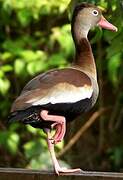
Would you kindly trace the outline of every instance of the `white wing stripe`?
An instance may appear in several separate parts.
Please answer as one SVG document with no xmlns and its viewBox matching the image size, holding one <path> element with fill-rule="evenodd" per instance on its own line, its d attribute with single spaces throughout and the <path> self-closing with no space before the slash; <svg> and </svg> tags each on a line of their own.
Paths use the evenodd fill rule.
<svg viewBox="0 0 123 180">
<path fill-rule="evenodd" d="M 74 103 L 81 100 L 88 98 L 90 98 L 92 95 L 93 91 L 92 87 L 86 85 L 82 87 L 76 87 L 72 85 L 67 85 L 67 89 L 66 86 L 66 84 L 61 83 L 59 86 L 57 84 L 53 89 L 49 90 L 49 91 L 45 97 L 40 97 L 40 98 L 38 97 L 34 99 L 32 99 L 28 101 L 27 102 L 27 103 L 31 103 L 33 105 L 42 105 L 50 103 L 52 104 L 61 103 Z"/>
</svg>

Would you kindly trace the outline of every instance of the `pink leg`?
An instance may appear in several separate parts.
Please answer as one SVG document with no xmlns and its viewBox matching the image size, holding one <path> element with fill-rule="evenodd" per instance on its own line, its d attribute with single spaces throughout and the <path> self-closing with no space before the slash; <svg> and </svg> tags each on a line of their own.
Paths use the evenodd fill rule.
<svg viewBox="0 0 123 180">
<path fill-rule="evenodd" d="M 50 130 L 49 129 L 45 129 L 45 131 L 47 134 L 48 147 L 51 155 L 52 161 L 54 167 L 55 173 L 59 175 L 59 173 L 78 173 L 82 171 L 82 170 L 78 168 L 76 169 L 71 169 L 61 168 L 56 158 L 54 148 L 54 144 L 52 142 L 50 135 Z"/>
<path fill-rule="evenodd" d="M 56 143 L 61 141 L 63 139 L 62 126 L 60 124 L 56 123 L 55 123 L 51 126 L 53 130 L 54 127 L 56 130 L 55 134 L 52 138 L 54 144 L 56 144 Z"/>
<path fill-rule="evenodd" d="M 66 122 L 65 117 L 61 116 L 54 115 L 50 115 L 49 116 L 48 111 L 44 110 L 42 110 L 40 114 L 41 118 L 46 121 L 52 121 L 54 122 L 51 127 L 56 129 L 56 133 L 55 134 L 52 138 L 52 140 L 55 144 L 61 141 L 62 140 L 63 140 L 66 130 Z"/>
</svg>

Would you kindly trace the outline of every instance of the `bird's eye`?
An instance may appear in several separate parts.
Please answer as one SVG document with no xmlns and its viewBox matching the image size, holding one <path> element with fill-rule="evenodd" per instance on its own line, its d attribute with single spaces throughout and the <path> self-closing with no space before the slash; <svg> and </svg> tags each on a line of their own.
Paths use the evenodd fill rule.
<svg viewBox="0 0 123 180">
<path fill-rule="evenodd" d="M 97 10 L 93 10 L 92 13 L 94 16 L 98 16 L 99 12 Z"/>
</svg>

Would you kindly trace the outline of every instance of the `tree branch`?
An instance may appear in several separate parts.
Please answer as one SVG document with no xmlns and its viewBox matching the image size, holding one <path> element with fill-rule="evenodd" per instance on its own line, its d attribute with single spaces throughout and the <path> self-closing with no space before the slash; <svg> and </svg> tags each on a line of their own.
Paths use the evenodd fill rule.
<svg viewBox="0 0 123 180">
<path fill-rule="evenodd" d="M 66 146 L 57 154 L 57 157 L 60 157 L 68 151 L 78 140 L 83 134 L 96 120 L 98 118 L 104 113 L 110 109 L 110 107 L 106 108 L 102 108 L 98 111 L 94 112 L 90 118 L 80 129 L 70 140 Z"/>
</svg>

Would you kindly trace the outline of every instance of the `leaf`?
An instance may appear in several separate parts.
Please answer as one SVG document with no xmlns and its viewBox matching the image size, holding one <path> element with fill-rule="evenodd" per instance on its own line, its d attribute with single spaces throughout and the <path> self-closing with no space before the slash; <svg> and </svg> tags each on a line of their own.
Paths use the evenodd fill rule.
<svg viewBox="0 0 123 180">
<path fill-rule="evenodd" d="M 45 52 L 40 50 L 35 51 L 31 50 L 25 50 L 21 52 L 20 55 L 26 62 L 30 62 L 38 60 L 45 60 L 47 57 Z"/>
<path fill-rule="evenodd" d="M 20 139 L 18 134 L 12 131 L 13 132 L 5 131 L 4 132 L 0 132 L 0 144 L 4 146 L 8 151 L 14 155 L 14 153 L 15 155 L 18 149 L 19 141 L 19 139 Z"/>
<path fill-rule="evenodd" d="M 102 36 L 102 30 L 98 28 L 95 28 L 94 31 L 96 30 L 96 34 L 95 35 L 91 40 L 91 42 L 90 40 L 91 44 L 93 44 L 100 40 Z"/>
<path fill-rule="evenodd" d="M 5 76 L 4 72 L 0 69 L 0 79 L 1 79 Z"/>
<path fill-rule="evenodd" d="M 31 11 L 30 13 L 29 9 L 25 8 L 20 10 L 19 11 L 17 14 L 19 20 L 21 24 L 21 25 L 25 27 L 26 26 L 30 23 L 32 18 L 31 17 Z"/>
<path fill-rule="evenodd" d="M 1 78 L 0 81 L 0 91 L 2 95 L 5 95 L 8 91 L 10 87 L 10 81 L 6 78 Z"/>
<path fill-rule="evenodd" d="M 12 54 L 12 55 L 16 55 L 21 54 L 19 53 L 23 51 L 24 42 L 20 39 L 17 40 L 13 42 L 13 40 L 9 39 L 5 39 L 7 40 L 3 43 L 2 48 L 3 46 L 4 50 L 10 51 L 8 52 Z"/>
<path fill-rule="evenodd" d="M 24 61 L 21 59 L 16 59 L 15 63 L 14 64 L 14 69 L 16 74 L 19 75 L 24 73 L 25 75 L 24 71 L 25 73 L 26 66 L 24 65 L 26 65 Z"/>
<path fill-rule="evenodd" d="M 120 36 L 115 37 L 117 38 L 111 39 L 110 44 L 110 45 L 107 49 L 107 58 L 109 59 L 113 57 L 111 56 L 115 56 L 113 55 L 123 52 L 123 47 L 122 49 L 123 45 L 123 38 Z M 118 42 L 118 46 L 117 44 Z"/>
<path fill-rule="evenodd" d="M 37 134 L 38 130 L 37 129 L 32 127 L 33 126 L 27 125 L 26 127 L 29 132 L 33 134 Z"/>
<path fill-rule="evenodd" d="M 9 52 L 5 52 L 1 54 L 1 59 L 2 61 L 6 61 L 12 58 L 12 54 Z"/>
<path fill-rule="evenodd" d="M 48 64 L 51 68 L 53 66 L 54 67 L 58 67 L 62 65 L 66 65 L 66 61 L 63 54 L 57 53 L 58 54 L 51 55 L 49 58 Z"/>
<path fill-rule="evenodd" d="M 19 139 L 19 135 L 16 133 L 12 132 L 9 136 L 7 142 L 8 147 L 9 151 L 13 154 L 17 154 L 16 153 L 18 149 Z"/>
<path fill-rule="evenodd" d="M 113 57 L 109 59 L 108 64 L 108 69 L 109 77 L 113 84 L 116 85 L 117 85 L 118 81 L 118 72 L 121 62 L 121 54 L 120 53 L 113 56 Z"/>
<path fill-rule="evenodd" d="M 3 117 L 7 119 L 6 116 L 8 116 L 8 112 L 10 109 L 11 102 L 9 101 L 8 103 L 8 97 L 4 95 L 4 102 L 3 100 L 0 106 L 1 117 L 3 118 Z"/>
<path fill-rule="evenodd" d="M 64 148 L 64 141 L 59 142 L 57 145 L 56 143 L 56 147 L 59 151 L 60 150 Z"/>
<path fill-rule="evenodd" d="M 40 72 L 44 71 L 47 66 L 44 62 L 40 60 L 41 61 L 36 61 L 28 63 L 27 68 L 28 73 L 31 75 L 33 75 L 39 72 Z"/>
<path fill-rule="evenodd" d="M 4 72 L 9 72 L 13 70 L 13 67 L 10 65 L 5 65 L 1 67 L 1 70 Z"/>
<path fill-rule="evenodd" d="M 74 49 L 73 42 L 72 38 L 70 34 L 70 25 L 66 24 L 68 25 L 65 25 L 61 28 L 54 28 L 52 29 L 53 33 L 51 38 L 53 42 L 55 39 L 59 44 L 61 47 L 61 49 L 63 53 L 66 57 L 70 56 L 73 51 L 74 53 Z"/>
<path fill-rule="evenodd" d="M 117 168 L 118 166 L 118 169 L 120 165 L 121 167 L 123 152 L 123 147 L 121 146 L 116 146 L 116 147 L 108 149 L 107 153 L 109 154 L 109 157 L 115 168 Z"/>
<path fill-rule="evenodd" d="M 39 140 L 41 139 L 37 139 L 36 141 L 32 140 L 34 141 L 30 141 L 25 144 L 24 147 L 26 157 L 29 158 L 29 159 L 40 155 L 45 149 L 44 145 L 42 144 L 43 140 L 44 139 Z M 46 142 L 45 143 L 46 145 Z"/>
</svg>

